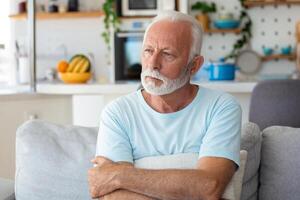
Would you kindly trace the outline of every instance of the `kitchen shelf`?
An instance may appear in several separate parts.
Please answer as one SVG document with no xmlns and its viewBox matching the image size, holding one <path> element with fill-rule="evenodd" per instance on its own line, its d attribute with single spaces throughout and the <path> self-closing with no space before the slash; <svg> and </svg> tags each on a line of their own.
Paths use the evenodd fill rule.
<svg viewBox="0 0 300 200">
<path fill-rule="evenodd" d="M 300 6 L 300 1 L 298 0 L 288 0 L 284 1 L 280 0 L 268 1 L 247 1 L 247 0 L 242 3 L 247 7 L 265 6 L 272 5 L 284 5 L 299 4 Z"/>
<path fill-rule="evenodd" d="M 233 33 L 238 34 L 242 31 L 241 30 L 240 28 L 232 29 L 220 29 L 212 28 L 204 31 L 206 32 L 204 33 Z"/>
<path fill-rule="evenodd" d="M 88 12 L 75 12 L 57 13 L 51 13 L 41 12 L 36 14 L 36 18 L 41 20 L 56 19 L 64 19 L 69 18 L 67 19 L 83 18 L 87 18 L 100 17 L 104 15 L 105 14 L 101 11 L 92 11 Z M 22 13 L 24 14 L 20 14 L 10 15 L 9 17 L 16 20 L 22 20 L 27 19 L 27 13 Z"/>
<path fill-rule="evenodd" d="M 123 19 L 151 19 L 155 17 L 157 15 L 152 15 L 154 16 L 122 16 L 118 17 L 122 20 Z"/>
<path fill-rule="evenodd" d="M 296 59 L 296 55 L 294 54 L 289 55 L 277 54 L 273 54 L 275 55 L 263 56 L 262 57 L 262 61 L 266 62 L 269 61 L 274 60 L 285 59 L 293 61 Z"/>
</svg>

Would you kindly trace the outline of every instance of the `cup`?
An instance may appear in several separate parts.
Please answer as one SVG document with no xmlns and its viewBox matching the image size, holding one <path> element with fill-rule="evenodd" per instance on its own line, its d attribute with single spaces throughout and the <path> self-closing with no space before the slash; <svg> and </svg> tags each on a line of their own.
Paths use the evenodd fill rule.
<svg viewBox="0 0 300 200">
<path fill-rule="evenodd" d="M 67 5 L 65 4 L 59 4 L 59 5 L 58 9 L 59 13 L 66 13 L 67 11 Z"/>
</svg>

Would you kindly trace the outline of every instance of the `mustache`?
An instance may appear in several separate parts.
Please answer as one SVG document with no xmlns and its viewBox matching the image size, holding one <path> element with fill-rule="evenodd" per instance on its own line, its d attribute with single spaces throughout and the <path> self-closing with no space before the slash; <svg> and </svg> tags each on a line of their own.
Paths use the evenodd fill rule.
<svg viewBox="0 0 300 200">
<path fill-rule="evenodd" d="M 142 70 L 141 77 L 142 78 L 146 78 L 147 76 L 158 79 L 162 81 L 172 81 L 172 80 L 165 76 L 161 74 L 158 70 L 154 69 L 154 70 L 149 66 L 147 66 L 145 70 Z M 186 66 L 186 67 L 182 69 L 181 73 L 178 78 L 183 78 L 189 74 L 193 65 L 193 63 L 191 60 Z"/>
<path fill-rule="evenodd" d="M 143 76 L 141 77 L 148 77 L 146 76 L 161 80 L 161 81 L 165 81 L 163 80 L 168 79 L 157 70 L 152 70 L 148 68 L 149 69 L 144 70 L 141 75 Z"/>
</svg>

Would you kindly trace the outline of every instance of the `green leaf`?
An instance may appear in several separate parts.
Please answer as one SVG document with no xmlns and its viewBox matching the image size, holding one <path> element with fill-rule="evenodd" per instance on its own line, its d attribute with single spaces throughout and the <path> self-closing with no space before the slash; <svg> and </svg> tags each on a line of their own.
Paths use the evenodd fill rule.
<svg viewBox="0 0 300 200">
<path fill-rule="evenodd" d="M 241 37 L 238 39 L 236 41 L 233 46 L 233 48 L 229 54 L 224 57 L 228 58 L 235 58 L 240 50 L 241 49 L 247 44 L 248 44 L 252 36 L 251 29 L 252 31 L 252 22 L 250 17 L 248 14 L 244 4 L 244 0 L 239 0 L 242 6 L 242 8 L 240 12 L 240 16 L 239 18 L 241 22 Z M 243 22 L 245 23 L 242 23 Z"/>
<path fill-rule="evenodd" d="M 214 2 L 210 4 L 205 2 L 201 2 L 199 1 L 197 2 L 191 6 L 191 9 L 194 10 L 199 10 L 203 13 L 211 13 L 216 12 L 217 8 L 216 10 L 216 4 Z"/>
<path fill-rule="evenodd" d="M 104 41 L 107 45 L 108 51 L 110 48 L 110 38 L 111 32 L 110 30 L 112 26 L 115 30 L 119 30 L 119 27 L 120 21 L 118 17 L 114 8 L 114 5 L 115 1 L 113 0 L 105 0 L 105 1 L 102 6 L 103 11 L 105 15 L 103 20 L 104 24 L 104 30 L 101 35 Z"/>
</svg>

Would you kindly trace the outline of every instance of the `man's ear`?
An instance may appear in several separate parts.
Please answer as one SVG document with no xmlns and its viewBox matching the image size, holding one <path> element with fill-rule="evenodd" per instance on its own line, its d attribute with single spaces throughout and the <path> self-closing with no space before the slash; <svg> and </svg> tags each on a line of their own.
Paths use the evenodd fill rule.
<svg viewBox="0 0 300 200">
<path fill-rule="evenodd" d="M 194 56 L 193 63 L 191 70 L 191 75 L 193 75 L 197 73 L 197 72 L 201 67 L 204 61 L 204 57 L 200 55 L 199 55 L 195 57 Z"/>
</svg>

